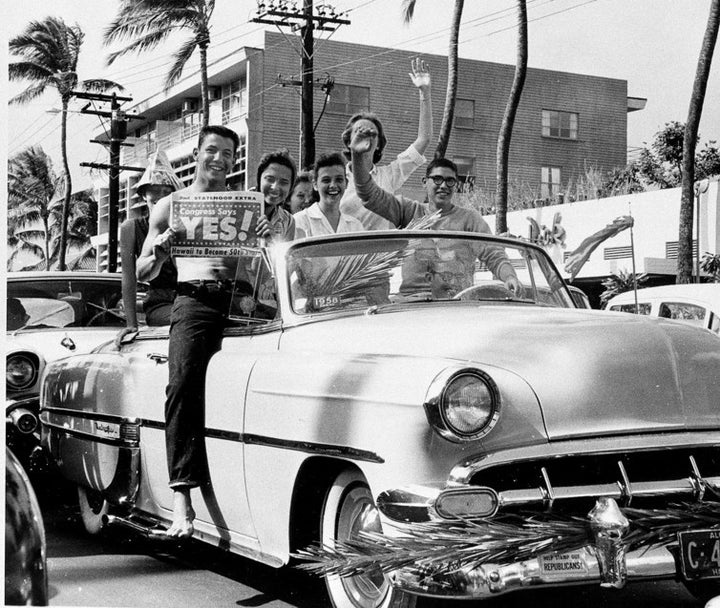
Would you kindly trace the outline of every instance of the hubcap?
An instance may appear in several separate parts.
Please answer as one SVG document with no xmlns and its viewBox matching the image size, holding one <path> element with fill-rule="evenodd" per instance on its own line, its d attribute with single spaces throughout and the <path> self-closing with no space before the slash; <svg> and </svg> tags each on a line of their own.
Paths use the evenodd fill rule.
<svg viewBox="0 0 720 608">
<path fill-rule="evenodd" d="M 353 500 L 350 496 L 344 505 L 338 531 L 338 538 L 342 540 L 357 537 L 361 531 L 381 533 L 382 531 L 378 512 L 375 506 L 368 500 L 367 496 L 363 496 L 361 500 Z M 365 608 L 379 606 L 388 594 L 390 587 L 388 580 L 381 571 L 377 571 L 341 579 L 348 596 L 356 607 Z"/>
</svg>

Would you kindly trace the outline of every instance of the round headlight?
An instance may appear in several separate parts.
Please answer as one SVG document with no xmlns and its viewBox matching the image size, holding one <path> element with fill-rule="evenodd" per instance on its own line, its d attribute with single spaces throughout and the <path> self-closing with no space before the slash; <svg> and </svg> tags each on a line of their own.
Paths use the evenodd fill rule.
<svg viewBox="0 0 720 608">
<path fill-rule="evenodd" d="M 477 369 L 467 368 L 449 368 L 437 376 L 429 389 L 425 407 L 430 423 L 441 436 L 455 442 L 475 440 L 485 435 L 492 427 L 498 418 L 500 406 L 498 390 L 494 382 L 484 373 Z"/>
<path fill-rule="evenodd" d="M 477 434 L 487 423 L 495 411 L 495 398 L 487 383 L 481 378 L 472 374 L 462 374 L 452 379 L 446 387 L 442 399 L 442 415 L 449 427 L 461 436 L 471 436 Z"/>
<path fill-rule="evenodd" d="M 28 388 L 34 384 L 37 378 L 38 367 L 36 361 L 28 355 L 22 354 L 16 354 L 8 357 L 6 361 L 6 382 L 7 390 L 12 391 L 18 391 Z"/>
</svg>

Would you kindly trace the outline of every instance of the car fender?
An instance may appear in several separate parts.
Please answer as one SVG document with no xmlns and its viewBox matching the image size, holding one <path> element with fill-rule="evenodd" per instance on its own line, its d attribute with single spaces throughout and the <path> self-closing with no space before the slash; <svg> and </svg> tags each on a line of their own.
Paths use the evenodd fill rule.
<svg viewBox="0 0 720 608">
<path fill-rule="evenodd" d="M 374 497 L 389 488 L 415 483 L 444 483 L 452 467 L 460 461 L 486 453 L 501 446 L 520 446 L 547 442 L 537 399 L 525 381 L 509 371 L 465 361 L 401 356 L 371 356 L 293 352 L 259 359 L 253 367 L 247 392 L 243 434 L 246 487 L 251 512 L 263 551 L 286 558 L 289 550 L 288 529 L 298 522 L 290 522 L 293 492 L 300 468 L 310 458 L 322 457 L 358 467 L 367 480 Z M 501 414 L 493 430 L 484 439 L 463 443 L 456 443 L 445 440 L 431 428 L 423 406 L 430 384 L 445 368 L 458 366 L 479 368 L 492 376 L 501 391 Z"/>
</svg>

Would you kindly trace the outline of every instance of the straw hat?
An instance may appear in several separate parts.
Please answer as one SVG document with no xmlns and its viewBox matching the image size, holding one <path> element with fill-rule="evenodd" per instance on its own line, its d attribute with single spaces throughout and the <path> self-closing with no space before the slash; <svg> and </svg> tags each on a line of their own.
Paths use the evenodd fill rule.
<svg viewBox="0 0 720 608">
<path fill-rule="evenodd" d="M 178 190 L 182 188 L 182 184 L 174 172 L 165 151 L 158 150 L 149 157 L 148 165 L 141 178 L 136 185 L 136 193 L 140 200 L 132 207 L 138 207 L 145 204 L 143 198 L 145 187 L 153 185 L 159 185 L 170 186 L 174 190 Z"/>
</svg>

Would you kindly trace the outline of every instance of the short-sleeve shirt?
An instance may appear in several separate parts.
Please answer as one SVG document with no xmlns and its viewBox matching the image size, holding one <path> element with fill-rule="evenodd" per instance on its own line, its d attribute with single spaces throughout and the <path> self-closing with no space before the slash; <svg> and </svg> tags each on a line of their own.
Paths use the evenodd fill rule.
<svg viewBox="0 0 720 608">
<path fill-rule="evenodd" d="M 329 235 L 338 233 L 357 232 L 365 230 L 363 224 L 357 219 L 351 216 L 341 212 L 337 230 L 333 229 L 317 202 L 294 215 L 295 223 L 295 238 L 301 238 L 307 236 Z"/>
<path fill-rule="evenodd" d="M 370 172 L 376 184 L 385 191 L 396 194 L 413 172 L 426 162 L 426 158 L 416 150 L 415 146 L 411 145 L 390 163 L 386 165 L 374 166 Z M 363 225 L 365 230 L 383 230 L 395 228 L 389 221 L 365 208 L 356 191 L 351 169 L 349 163 L 346 170 L 348 181 L 346 190 L 340 203 L 340 212 L 356 217 Z"/>
</svg>

